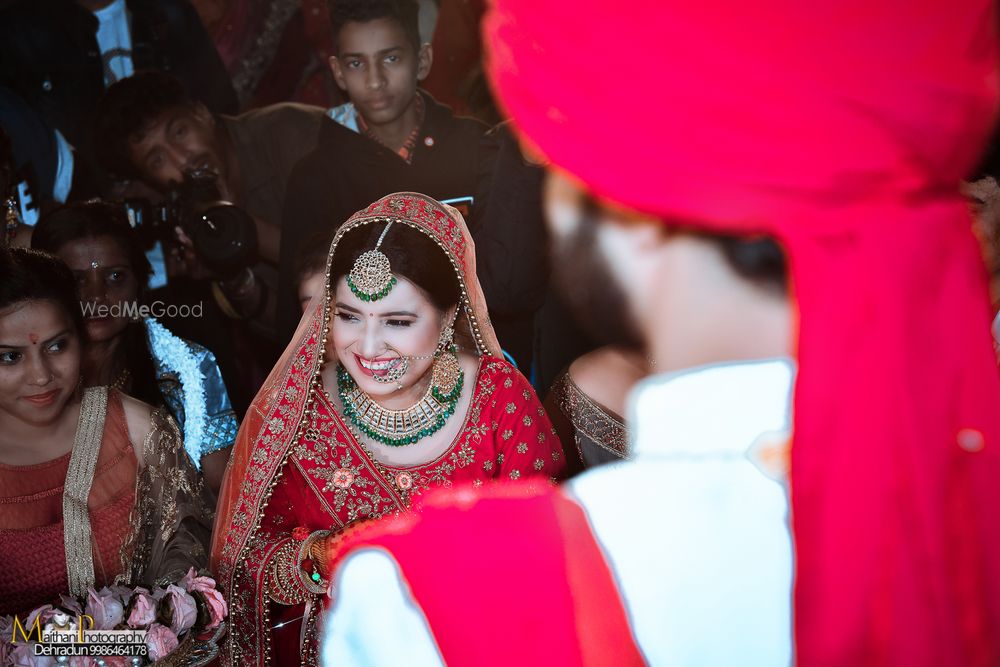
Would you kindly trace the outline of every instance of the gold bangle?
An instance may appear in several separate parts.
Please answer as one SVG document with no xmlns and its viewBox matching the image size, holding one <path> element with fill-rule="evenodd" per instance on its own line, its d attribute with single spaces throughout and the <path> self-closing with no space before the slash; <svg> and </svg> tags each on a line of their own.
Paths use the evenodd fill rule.
<svg viewBox="0 0 1000 667">
<path fill-rule="evenodd" d="M 328 530 L 322 530 L 311 533 L 301 544 L 298 554 L 298 574 L 303 587 L 311 593 L 316 594 L 325 594 L 328 587 L 328 581 L 317 571 L 308 574 L 302 569 L 301 564 L 308 559 L 311 559 L 311 547 L 318 541 L 327 538 L 332 532 Z"/>
</svg>

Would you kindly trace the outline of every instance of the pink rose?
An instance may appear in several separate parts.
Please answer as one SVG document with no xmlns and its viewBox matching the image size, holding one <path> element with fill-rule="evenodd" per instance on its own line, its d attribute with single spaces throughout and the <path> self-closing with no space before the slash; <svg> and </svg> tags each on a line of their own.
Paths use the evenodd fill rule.
<svg viewBox="0 0 1000 667">
<path fill-rule="evenodd" d="M 84 613 L 79 601 L 75 598 L 67 595 L 61 595 L 60 598 L 61 602 L 60 607 L 74 616 L 79 616 Z"/>
<path fill-rule="evenodd" d="M 182 588 L 176 585 L 170 585 L 166 587 L 167 595 L 167 602 L 170 606 L 171 611 L 170 620 L 170 630 L 177 635 L 182 634 L 195 625 L 197 618 L 197 606 L 193 597 Z"/>
<path fill-rule="evenodd" d="M 111 630 L 124 621 L 124 606 L 121 600 L 109 589 L 105 587 L 99 592 L 89 589 L 85 612 L 94 619 L 93 630 Z"/>
<path fill-rule="evenodd" d="M 0 616 L 0 665 L 5 665 L 11 662 L 11 656 L 16 646 L 10 642 L 13 635 L 13 618 L 10 616 Z"/>
<path fill-rule="evenodd" d="M 177 584 L 189 592 L 197 591 L 202 592 L 216 589 L 216 582 L 213 578 L 206 576 L 198 576 L 195 570 L 192 566 L 188 572 Z"/>
<path fill-rule="evenodd" d="M 11 655 L 12 659 L 10 663 L 13 667 L 54 667 L 57 663 L 53 657 L 45 656 L 35 656 L 33 653 L 33 643 L 19 643 Z"/>
<path fill-rule="evenodd" d="M 148 593 L 141 589 L 137 589 L 133 596 L 132 604 L 132 608 L 127 620 L 128 626 L 134 628 L 143 628 L 154 622 L 156 618 L 156 601 Z"/>
<path fill-rule="evenodd" d="M 157 623 L 153 623 L 147 631 L 146 638 L 146 644 L 149 651 L 149 657 L 154 661 L 159 660 L 165 657 L 177 647 L 179 643 L 177 636 L 167 627 Z"/>
<path fill-rule="evenodd" d="M 118 585 L 114 585 L 107 588 L 121 600 L 122 600 L 123 604 L 127 606 L 133 594 L 133 589 L 125 586 Z M 146 589 L 140 588 L 134 589 L 137 591 L 143 591 Z"/>
<path fill-rule="evenodd" d="M 43 627 L 54 614 L 55 610 L 53 606 L 48 604 L 36 608 L 23 620 L 22 624 L 26 630 L 30 629 L 34 625 L 36 618 L 40 618 L 40 625 Z"/>
<path fill-rule="evenodd" d="M 213 588 L 199 591 L 204 598 L 210 617 L 209 623 L 205 625 L 205 629 L 213 629 L 219 626 L 220 622 L 228 615 L 228 609 L 225 600 L 220 592 Z"/>
</svg>

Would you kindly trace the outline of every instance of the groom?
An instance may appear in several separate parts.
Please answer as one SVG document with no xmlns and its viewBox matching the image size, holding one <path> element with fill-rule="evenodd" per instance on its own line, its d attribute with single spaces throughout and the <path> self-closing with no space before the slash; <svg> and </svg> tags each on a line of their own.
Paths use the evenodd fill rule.
<svg viewBox="0 0 1000 667">
<path fill-rule="evenodd" d="M 962 5 L 926 0 L 900 8 L 848 0 L 827 8 L 780 2 L 643 3 L 627 12 L 593 1 L 569 15 L 556 0 L 498 0 L 484 24 L 494 86 L 525 141 L 553 164 L 545 199 L 559 265 L 578 271 L 565 287 L 590 294 L 593 280 L 618 291 L 588 314 L 640 333 L 658 373 L 630 397 L 635 460 L 588 472 L 559 492 L 519 487 L 431 496 L 422 513 L 360 529 L 338 550 L 324 652 L 327 664 L 380 664 L 409 657 L 409 663 L 492 664 L 989 665 L 1000 660 L 1000 454 L 1000 384 L 992 357 L 985 275 L 959 188 L 994 122 L 996 65 L 995 7 L 984 0 Z M 609 118 L 607 100 L 621 101 Z"/>
</svg>

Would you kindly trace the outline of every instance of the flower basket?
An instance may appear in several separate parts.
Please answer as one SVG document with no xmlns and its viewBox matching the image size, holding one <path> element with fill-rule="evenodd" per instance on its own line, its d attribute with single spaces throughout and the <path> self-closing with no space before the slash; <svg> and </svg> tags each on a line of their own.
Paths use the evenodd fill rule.
<svg viewBox="0 0 1000 667">
<path fill-rule="evenodd" d="M 140 587 L 110 586 L 97 590 L 90 588 L 82 599 L 63 595 L 58 604 L 46 604 L 24 615 L 0 617 L 0 665 L 48 666 L 69 663 L 67 658 L 33 654 L 37 644 L 48 645 L 39 651 L 93 651 L 89 644 L 116 645 L 101 651 L 146 652 L 143 656 L 114 656 L 104 657 L 73 652 L 72 665 L 83 667 L 148 667 L 198 667 L 208 664 L 218 655 L 218 642 L 225 632 L 224 619 L 229 612 L 213 578 L 200 576 L 192 569 L 176 582 L 150 588 Z M 20 638 L 15 630 L 20 625 Z"/>
</svg>

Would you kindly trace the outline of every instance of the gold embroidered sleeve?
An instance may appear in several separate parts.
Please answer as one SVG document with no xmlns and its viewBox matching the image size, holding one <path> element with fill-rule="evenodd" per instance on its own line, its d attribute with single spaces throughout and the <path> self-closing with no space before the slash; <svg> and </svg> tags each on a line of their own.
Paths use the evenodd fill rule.
<svg viewBox="0 0 1000 667">
<path fill-rule="evenodd" d="M 574 431 L 574 441 L 582 459 L 586 459 L 580 439 L 585 438 L 602 449 L 620 458 L 628 458 L 628 431 L 622 420 L 589 397 L 573 381 L 567 373 L 559 395 L 559 409 L 569 420 Z"/>
<path fill-rule="evenodd" d="M 210 539 L 215 499 L 188 457 L 177 425 L 166 410 L 161 409 L 152 413 L 150 430 L 142 445 L 142 460 L 144 464 L 138 475 L 136 489 L 136 503 L 133 509 L 130 537 L 122 553 L 127 565 L 128 583 L 155 584 L 179 578 L 192 566 L 199 570 L 207 565 L 207 547 Z"/>
</svg>

